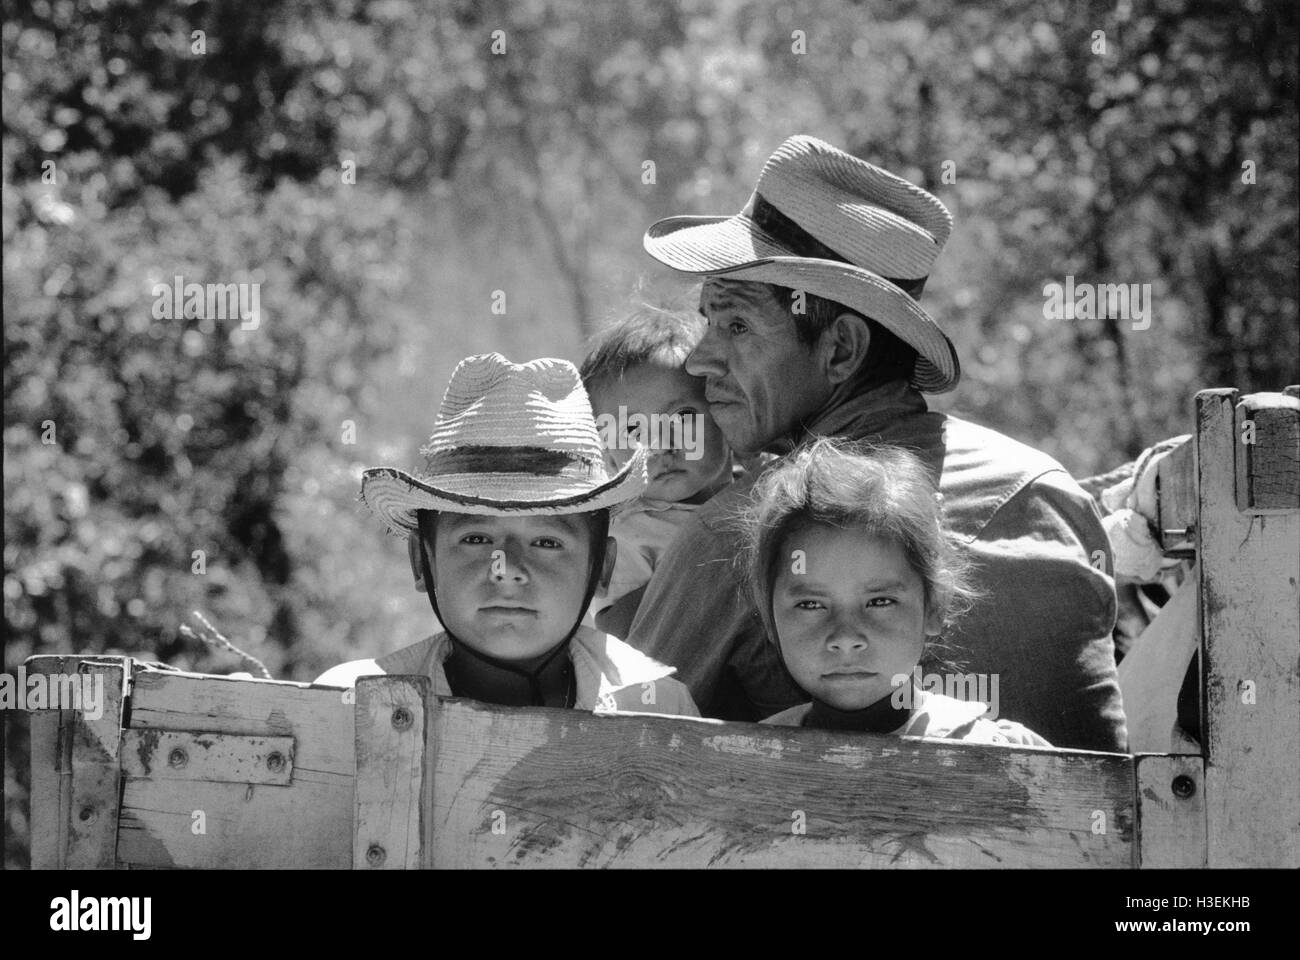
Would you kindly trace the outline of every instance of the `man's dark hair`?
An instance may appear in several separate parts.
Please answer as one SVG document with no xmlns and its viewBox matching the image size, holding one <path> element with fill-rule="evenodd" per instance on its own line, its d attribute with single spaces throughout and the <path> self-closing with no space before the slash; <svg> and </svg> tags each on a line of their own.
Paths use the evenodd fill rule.
<svg viewBox="0 0 1300 960">
<path fill-rule="evenodd" d="M 698 313 L 685 310 L 667 309 L 643 302 L 626 315 L 597 331 L 590 340 L 588 352 L 579 370 L 584 386 L 589 389 L 592 382 L 602 379 L 619 379 L 627 369 L 651 363 L 680 368 L 703 336 L 707 323 Z"/>
<path fill-rule="evenodd" d="M 857 311 L 831 300 L 803 291 L 805 312 L 801 314 L 794 313 L 797 290 L 774 284 L 764 284 L 778 304 L 790 312 L 799 342 L 811 346 L 832 325 L 836 317 L 845 312 L 864 318 L 870 332 L 871 342 L 865 361 L 855 376 L 862 386 L 871 386 L 898 380 L 911 380 L 918 355 L 915 349 L 881 324 Z"/>
</svg>

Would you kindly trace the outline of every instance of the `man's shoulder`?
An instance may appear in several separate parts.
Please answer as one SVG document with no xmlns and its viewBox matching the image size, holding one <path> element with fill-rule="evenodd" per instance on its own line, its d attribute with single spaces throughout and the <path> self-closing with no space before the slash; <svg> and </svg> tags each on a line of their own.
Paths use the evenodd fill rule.
<svg viewBox="0 0 1300 960">
<path fill-rule="evenodd" d="M 1027 482 L 1045 473 L 1066 470 L 1057 460 L 1040 450 L 991 428 L 952 415 L 944 414 L 945 475 L 991 469 L 1010 481 Z"/>
<path fill-rule="evenodd" d="M 939 488 L 944 498 L 945 517 L 953 530 L 968 540 L 976 538 L 993 517 L 1017 496 L 1047 494 L 1086 501 L 1088 497 L 1059 462 L 1046 453 L 994 430 L 950 415 L 944 415 L 944 458 Z"/>
</svg>

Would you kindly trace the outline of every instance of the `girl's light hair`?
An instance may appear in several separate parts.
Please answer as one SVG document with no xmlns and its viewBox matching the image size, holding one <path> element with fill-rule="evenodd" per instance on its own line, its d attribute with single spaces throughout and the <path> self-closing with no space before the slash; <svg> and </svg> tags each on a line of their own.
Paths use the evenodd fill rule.
<svg viewBox="0 0 1300 960">
<path fill-rule="evenodd" d="M 969 564 L 943 526 L 941 500 L 925 464 L 914 454 L 900 447 L 822 438 L 796 450 L 762 476 L 755 485 L 750 506 L 742 516 L 748 584 L 771 641 L 778 642 L 772 610 L 774 584 L 780 565 L 791 561 L 784 546 L 794 527 L 810 522 L 861 530 L 865 534 L 897 543 L 923 584 L 926 607 L 940 616 L 946 628 L 969 607 L 977 595 L 969 581 Z M 943 650 L 943 644 L 931 644 L 930 656 Z"/>
</svg>

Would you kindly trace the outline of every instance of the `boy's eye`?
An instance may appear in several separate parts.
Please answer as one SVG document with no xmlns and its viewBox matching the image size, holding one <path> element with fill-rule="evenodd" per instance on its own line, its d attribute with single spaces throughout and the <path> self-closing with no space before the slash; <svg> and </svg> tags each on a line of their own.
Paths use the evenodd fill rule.
<svg viewBox="0 0 1300 960">
<path fill-rule="evenodd" d="M 564 545 L 560 540 L 550 537 L 541 537 L 533 540 L 533 545 L 547 549 L 562 549 Z"/>
<path fill-rule="evenodd" d="M 737 335 L 747 332 L 748 327 L 745 322 L 738 320 L 732 320 L 727 323 L 727 329 L 730 334 Z"/>
<path fill-rule="evenodd" d="M 893 598 L 885 597 L 873 597 L 866 602 L 868 606 L 884 607 L 893 605 L 897 602 Z"/>
<path fill-rule="evenodd" d="M 814 600 L 804 600 L 794 603 L 794 609 L 810 610 L 823 609 L 823 606 L 820 601 Z"/>
<path fill-rule="evenodd" d="M 481 534 L 466 534 L 460 538 L 460 544 L 477 545 L 486 544 L 490 542 L 489 538 Z"/>
</svg>

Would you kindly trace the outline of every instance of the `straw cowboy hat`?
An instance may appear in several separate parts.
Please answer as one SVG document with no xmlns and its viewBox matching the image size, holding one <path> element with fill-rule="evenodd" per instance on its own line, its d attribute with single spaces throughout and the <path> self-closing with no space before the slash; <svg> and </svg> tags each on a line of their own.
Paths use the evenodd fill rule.
<svg viewBox="0 0 1300 960">
<path fill-rule="evenodd" d="M 815 138 L 801 135 L 789 138 L 768 158 L 747 206 L 736 216 L 677 216 L 657 221 L 647 231 L 643 241 L 646 251 L 664 264 L 683 272 L 781 285 L 827 298 L 876 321 L 916 349 L 919 355 L 911 383 L 930 394 L 952 390 L 960 378 L 959 360 L 950 340 L 916 301 L 952 227 L 952 215 L 937 198 L 912 183 Z"/>
<path fill-rule="evenodd" d="M 403 536 L 417 529 L 418 509 L 495 516 L 581 513 L 606 508 L 639 495 L 646 484 L 644 449 L 640 447 L 613 478 L 607 474 L 603 448 L 586 391 L 573 364 L 561 359 L 540 359 L 517 365 L 498 353 L 468 357 L 458 364 L 447 387 L 428 443 L 419 451 L 426 458 L 425 471 L 417 477 L 395 468 L 373 468 L 363 472 L 361 498 L 393 532 Z"/>
</svg>

